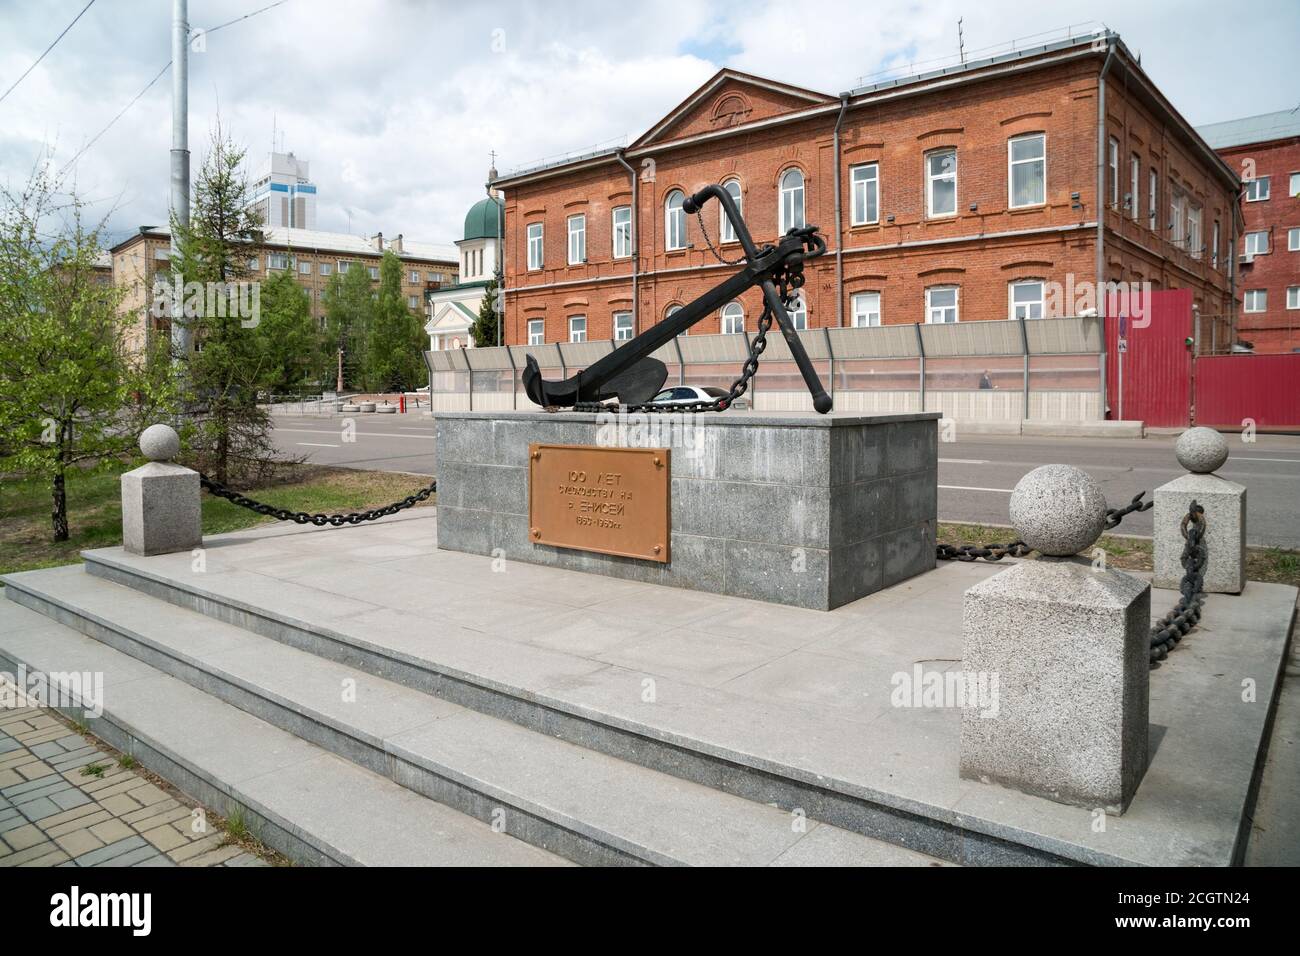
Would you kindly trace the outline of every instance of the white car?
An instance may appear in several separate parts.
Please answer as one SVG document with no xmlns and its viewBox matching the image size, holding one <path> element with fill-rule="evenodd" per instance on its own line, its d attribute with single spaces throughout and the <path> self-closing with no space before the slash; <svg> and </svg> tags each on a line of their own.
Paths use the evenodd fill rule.
<svg viewBox="0 0 1300 956">
<path fill-rule="evenodd" d="M 648 404 L 667 405 L 683 405 L 698 402 L 713 402 L 720 398 L 724 398 L 729 394 L 727 390 L 712 386 L 675 386 L 664 389 L 653 397 Z M 732 407 L 743 408 L 748 406 L 748 400 L 742 397 Z"/>
</svg>

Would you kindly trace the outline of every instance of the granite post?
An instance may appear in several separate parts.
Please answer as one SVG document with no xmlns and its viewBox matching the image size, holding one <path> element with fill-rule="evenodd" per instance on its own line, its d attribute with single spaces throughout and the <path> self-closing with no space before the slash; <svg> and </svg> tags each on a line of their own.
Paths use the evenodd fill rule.
<svg viewBox="0 0 1300 956">
<path fill-rule="evenodd" d="M 123 546 L 130 553 L 148 556 L 190 550 L 202 545 L 200 505 L 201 492 L 198 472 L 169 462 L 180 451 L 179 436 L 169 425 L 156 424 L 144 430 L 139 441 L 140 449 L 150 461 L 145 465 L 121 475 Z"/>
<path fill-rule="evenodd" d="M 1033 470 L 1020 481 L 1011 497 L 1011 517 L 1020 538 L 1043 555 L 1039 560 L 1021 562 L 967 590 L 963 610 L 963 666 L 967 674 L 987 674 L 997 689 L 996 707 L 963 710 L 959 770 L 961 777 L 999 784 L 1067 804 L 1121 814 L 1127 808 L 1146 770 L 1148 749 L 1150 586 L 1134 577 L 1074 555 L 1095 543 L 1105 523 L 1106 501 L 1094 479 L 1073 466 L 1049 465 Z"/>
<path fill-rule="evenodd" d="M 1182 532 L 1182 522 L 1193 499 L 1205 509 L 1205 539 L 1207 554 L 1203 588 L 1206 593 L 1241 593 L 1245 586 L 1246 510 L 1246 487 L 1213 474 L 1227 461 L 1229 450 L 1225 437 L 1211 428 L 1197 427 L 1186 430 L 1178 439 L 1175 449 L 1178 462 L 1190 472 L 1154 490 L 1154 587 L 1178 589 L 1184 571 L 1181 561 L 1185 539 Z"/>
</svg>

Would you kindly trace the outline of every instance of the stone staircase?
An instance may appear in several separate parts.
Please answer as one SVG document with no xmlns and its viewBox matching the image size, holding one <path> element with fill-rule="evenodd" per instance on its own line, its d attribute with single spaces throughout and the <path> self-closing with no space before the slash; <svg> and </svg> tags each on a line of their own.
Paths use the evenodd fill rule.
<svg viewBox="0 0 1300 956">
<path fill-rule="evenodd" d="M 105 674 L 103 714 L 87 721 L 91 731 L 221 813 L 240 809 L 263 842 L 308 865 L 941 865 L 942 860 L 906 846 L 907 835 L 879 839 L 775 807 L 784 785 L 690 746 L 650 739 L 607 718 L 561 712 L 515 687 L 484 658 L 472 671 L 426 661 L 389 632 L 381 642 L 360 628 L 345 634 L 325 624 L 288 590 L 279 603 L 204 590 L 192 578 L 150 572 L 149 561 L 112 549 L 85 553 L 86 565 L 12 574 L 4 579 L 7 604 L 0 603 L 0 665 L 11 671 L 96 671 Z"/>
</svg>

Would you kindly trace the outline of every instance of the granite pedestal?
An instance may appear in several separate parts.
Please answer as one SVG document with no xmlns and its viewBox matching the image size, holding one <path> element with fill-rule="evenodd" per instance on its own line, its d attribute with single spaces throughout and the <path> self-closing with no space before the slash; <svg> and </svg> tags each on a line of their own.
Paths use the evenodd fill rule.
<svg viewBox="0 0 1300 956">
<path fill-rule="evenodd" d="M 934 567 L 937 500 L 937 413 L 875 416 L 761 415 L 742 413 L 627 417 L 565 412 L 440 412 L 435 419 L 438 472 L 438 544 L 441 548 L 814 609 L 829 610 Z M 671 564 L 533 544 L 529 539 L 528 448 L 531 443 L 671 448 Z"/>
<path fill-rule="evenodd" d="M 190 469 L 161 461 L 151 461 L 141 467 L 125 473 L 121 477 L 123 545 L 128 552 L 140 555 L 156 555 L 190 550 L 202 544 L 200 504 L 201 493 L 198 473 Z"/>
<path fill-rule="evenodd" d="M 1117 813 L 1125 811 L 1146 769 L 1148 749 L 1150 585 L 1118 570 L 1095 570 L 1087 560 L 1056 557 L 1016 565 L 968 589 L 963 608 L 964 670 L 998 676 L 995 714 L 971 708 L 962 714 L 960 776 L 999 784 L 1064 803 Z"/>
<path fill-rule="evenodd" d="M 1156 587 L 1177 589 L 1184 573 L 1180 560 L 1184 546 L 1181 525 L 1193 499 L 1205 509 L 1207 561 L 1204 573 L 1203 592 L 1240 594 L 1246 584 L 1246 487 L 1212 474 L 1188 474 L 1154 489 L 1154 545 L 1153 582 Z"/>
</svg>

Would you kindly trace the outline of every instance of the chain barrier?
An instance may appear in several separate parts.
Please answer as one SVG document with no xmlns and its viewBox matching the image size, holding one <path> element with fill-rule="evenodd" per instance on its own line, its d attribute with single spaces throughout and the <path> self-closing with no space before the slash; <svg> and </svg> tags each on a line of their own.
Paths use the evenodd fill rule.
<svg viewBox="0 0 1300 956">
<path fill-rule="evenodd" d="M 428 486 L 397 502 L 365 511 L 330 515 L 319 513 L 296 512 L 266 504 L 247 497 L 200 473 L 200 486 L 216 497 L 226 499 L 237 506 L 249 509 L 258 514 L 305 525 L 340 527 L 344 525 L 354 525 L 395 514 L 429 498 L 437 489 L 436 478 Z"/>
<path fill-rule="evenodd" d="M 1203 507 L 1192 500 L 1188 513 L 1182 520 L 1180 529 L 1185 542 L 1180 562 L 1185 571 L 1180 583 L 1180 599 L 1174 608 L 1152 627 L 1150 657 L 1152 667 L 1165 659 L 1182 638 L 1199 623 L 1203 599 L 1204 572 L 1208 558 L 1208 551 L 1205 539 L 1206 521 Z"/>
</svg>

